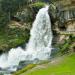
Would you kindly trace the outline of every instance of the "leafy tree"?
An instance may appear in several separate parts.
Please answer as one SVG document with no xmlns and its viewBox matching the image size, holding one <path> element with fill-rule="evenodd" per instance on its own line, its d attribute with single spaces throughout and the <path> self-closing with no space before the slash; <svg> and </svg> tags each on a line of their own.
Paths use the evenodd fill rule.
<svg viewBox="0 0 75 75">
<path fill-rule="evenodd" d="M 1 0 L 0 3 L 0 26 L 4 25 L 2 26 L 4 26 L 6 22 L 7 25 L 7 21 L 8 23 L 11 19 L 11 17 L 15 15 L 17 11 L 21 9 L 25 6 L 27 5 L 29 0 Z"/>
<path fill-rule="evenodd" d="M 5 26 L 8 22 L 7 14 L 5 14 L 5 13 L 0 11 L 0 27 L 3 27 L 1 28 L 5 27 Z"/>
<path fill-rule="evenodd" d="M 15 3 L 18 7 L 19 11 L 20 10 L 25 6 L 27 5 L 29 1 L 27 0 L 16 0 Z"/>
<path fill-rule="evenodd" d="M 22 9 L 22 7 L 27 5 L 28 1 L 29 0 L 5 0 L 7 1 L 3 0 L 1 2 L 1 7 L 4 12 L 8 14 L 9 18 L 10 21 L 11 16 L 16 12 L 18 11 L 16 10 Z"/>
<path fill-rule="evenodd" d="M 5 0 L 7 1 L 3 0 L 1 2 L 1 8 L 3 12 L 7 13 L 7 14 L 9 18 L 9 21 L 12 15 L 16 10 L 16 8 L 15 1 L 13 0 L 9 1 L 11 0 Z"/>
</svg>

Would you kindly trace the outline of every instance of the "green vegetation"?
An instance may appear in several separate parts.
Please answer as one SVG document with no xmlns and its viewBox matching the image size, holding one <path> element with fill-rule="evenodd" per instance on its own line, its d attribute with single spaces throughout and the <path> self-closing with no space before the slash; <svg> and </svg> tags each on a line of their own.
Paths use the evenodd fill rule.
<svg viewBox="0 0 75 75">
<path fill-rule="evenodd" d="M 68 39 L 65 39 L 63 44 L 56 44 L 56 46 L 55 47 L 59 49 L 57 53 L 56 51 L 56 56 L 58 53 L 58 55 L 62 54 L 61 55 L 71 52 L 73 52 L 73 50 L 72 49 L 74 46 L 75 48 L 74 40 L 75 42 L 75 36 L 73 35 L 65 35 L 69 37 Z M 71 47 L 72 47 L 72 48 L 71 48 Z"/>
<path fill-rule="evenodd" d="M 37 2 L 32 4 L 29 6 L 33 9 L 35 13 L 37 13 L 39 9 L 40 9 L 46 5 L 46 3 L 42 2 Z"/>
<path fill-rule="evenodd" d="M 37 65 L 35 64 L 31 64 L 27 66 L 21 70 L 19 70 L 19 71 L 14 73 L 13 75 L 20 75 L 20 74 L 25 72 L 31 69 Z"/>
<path fill-rule="evenodd" d="M 36 8 L 40 8 L 39 9 L 45 6 L 47 4 L 42 2 L 39 2 L 31 4 L 32 6 L 32 7 Z"/>
<path fill-rule="evenodd" d="M 21 25 L 24 26 L 20 28 L 20 26 L 13 24 L 16 26 L 12 26 L 12 24 L 10 24 L 11 28 L 10 27 L 6 28 L 7 29 L 0 32 L 0 51 L 8 51 L 10 48 L 14 48 L 18 46 L 28 42 L 30 34 L 29 35 L 30 30 L 29 30 L 23 27 L 25 26 Z M 17 26 L 19 27 L 16 27 Z"/>
<path fill-rule="evenodd" d="M 0 52 L 5 52 L 9 50 L 11 49 L 9 48 L 14 48 L 18 46 L 28 42 L 30 34 L 28 33 L 30 33 L 30 29 L 35 16 L 38 11 L 38 10 L 46 5 L 46 3 L 40 2 L 34 3 L 30 3 L 29 5 L 29 0 L 13 0 L 9 1 L 11 0 L 8 0 L 4 1 L 6 0 L 1 0 L 0 3 L 1 8 L 0 11 L 0 16 L 1 14 L 0 19 Z M 34 13 L 35 11 L 36 13 Z"/>
<path fill-rule="evenodd" d="M 1 14 L 0 21 L 0 26 L 3 26 L 1 25 L 6 26 L 9 21 L 10 23 L 10 21 L 13 15 L 14 16 L 18 10 L 20 10 L 27 5 L 29 1 L 27 0 L 13 0 L 9 1 L 11 0 L 8 0 L 4 1 L 6 0 L 1 0 L 0 3 L 0 16 Z"/>
<path fill-rule="evenodd" d="M 5 27 L 8 22 L 7 16 L 8 18 L 7 14 L 1 11 L 0 12 L 0 30 Z"/>
<path fill-rule="evenodd" d="M 65 41 L 63 44 L 59 45 L 59 49 L 62 54 L 65 53 L 66 53 L 70 50 L 69 49 L 71 43 L 70 39 L 66 40 Z"/>
<path fill-rule="evenodd" d="M 22 20 L 19 20 L 19 18 L 15 19 L 17 18 L 12 19 L 12 17 L 14 17 L 17 13 L 17 12 L 21 11 L 27 7 L 28 5 L 29 0 L 13 0 L 9 1 L 11 0 L 7 0 L 5 1 L 6 0 L 1 0 L 0 3 L 0 53 L 3 52 L 7 51 L 11 48 L 13 48 L 23 44 L 27 42 L 28 42 L 29 38 L 29 34 L 30 30 L 26 28 L 25 29 L 26 25 L 29 25 L 31 23 L 29 22 L 25 25 L 24 26 L 25 21 L 24 23 L 20 21 Z M 31 19 L 27 17 L 30 17 L 28 16 L 27 15 L 26 20 L 27 22 L 27 19 Z M 18 19 L 19 21 L 17 22 Z M 29 12 L 31 11 L 27 11 Z M 31 13 L 27 13 L 29 14 Z M 15 20 L 14 22 L 13 20 L 14 20 Z M 12 24 L 12 20 L 13 22 Z"/>
<path fill-rule="evenodd" d="M 70 55 L 65 55 L 61 57 L 60 56 L 60 61 L 58 58 L 55 60 L 58 60 L 53 63 L 47 64 L 46 65 L 47 67 L 43 69 L 42 68 L 33 70 L 34 71 L 28 71 L 27 73 L 25 72 L 17 75 L 75 75 L 75 69 L 74 64 L 75 66 L 75 59 L 74 61 L 75 57 L 75 54 L 68 54 Z"/>
</svg>

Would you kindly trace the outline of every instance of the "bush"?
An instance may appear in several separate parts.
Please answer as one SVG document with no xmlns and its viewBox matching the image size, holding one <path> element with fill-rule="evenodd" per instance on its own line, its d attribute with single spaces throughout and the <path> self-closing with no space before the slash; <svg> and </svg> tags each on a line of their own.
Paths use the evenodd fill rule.
<svg viewBox="0 0 75 75">
<path fill-rule="evenodd" d="M 27 23 L 32 22 L 33 18 L 33 14 L 31 9 L 29 8 L 31 7 L 28 7 L 23 10 L 19 12 L 17 13 L 19 14 L 14 15 L 19 19 L 20 19 L 23 24 L 24 22 Z"/>
<path fill-rule="evenodd" d="M 41 2 L 36 2 L 38 3 L 34 3 L 29 6 L 34 10 L 35 14 L 36 13 L 40 10 L 39 9 L 43 8 L 46 4 L 47 3 Z"/>
</svg>

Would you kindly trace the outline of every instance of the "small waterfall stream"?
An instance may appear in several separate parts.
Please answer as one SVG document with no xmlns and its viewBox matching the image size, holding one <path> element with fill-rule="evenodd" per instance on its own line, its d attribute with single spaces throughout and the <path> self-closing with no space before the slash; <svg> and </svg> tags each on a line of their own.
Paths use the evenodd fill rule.
<svg viewBox="0 0 75 75">
<path fill-rule="evenodd" d="M 20 61 L 32 60 L 33 62 L 35 59 L 42 60 L 46 60 L 50 58 L 51 50 L 52 36 L 51 25 L 50 18 L 48 14 L 48 10 L 49 6 L 47 6 L 43 8 L 39 10 L 39 11 L 33 24 L 30 34 L 31 35 L 30 38 L 29 43 L 27 45 L 25 50 L 24 50 L 20 47 L 16 48 L 12 48 L 6 55 L 5 53 L 0 56 L 0 66 L 2 69 L 6 69 L 11 71 L 15 71 L 16 70 L 16 66 L 18 66 Z"/>
</svg>

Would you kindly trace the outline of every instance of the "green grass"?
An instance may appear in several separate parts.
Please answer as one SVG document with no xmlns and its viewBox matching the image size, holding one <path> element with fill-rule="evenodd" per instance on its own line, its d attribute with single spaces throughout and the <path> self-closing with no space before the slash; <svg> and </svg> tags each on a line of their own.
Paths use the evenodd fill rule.
<svg viewBox="0 0 75 75">
<path fill-rule="evenodd" d="M 63 57 L 59 57 L 61 58 L 60 62 L 58 62 L 48 65 L 49 66 L 44 69 L 38 69 L 31 71 L 27 72 L 29 73 L 23 73 L 19 75 L 75 75 L 75 54 L 69 54 L 71 55 L 66 55 Z M 56 60 L 56 59 L 55 58 L 55 60 Z M 58 60 L 58 59 L 57 58 L 57 60 Z"/>
<path fill-rule="evenodd" d="M 30 69 L 31 69 L 37 65 L 35 64 L 31 64 L 27 66 L 21 70 L 18 71 L 13 74 L 14 75 L 19 75 L 25 72 Z"/>
</svg>

